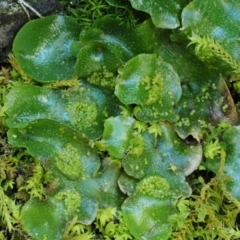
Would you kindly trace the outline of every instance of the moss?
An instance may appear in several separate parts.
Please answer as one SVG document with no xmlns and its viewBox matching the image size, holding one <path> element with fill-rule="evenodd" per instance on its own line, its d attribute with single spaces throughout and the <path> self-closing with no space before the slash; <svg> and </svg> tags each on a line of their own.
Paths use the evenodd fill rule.
<svg viewBox="0 0 240 240">
<path fill-rule="evenodd" d="M 127 8 L 119 7 L 115 7 L 108 4 L 107 5 L 107 1 L 103 0 L 94 1 L 88 0 L 74 1 L 64 0 L 60 0 L 63 4 L 67 5 L 67 14 L 74 17 L 78 20 L 79 24 L 85 27 L 86 26 L 91 26 L 94 21 L 95 20 L 104 16 L 108 15 L 118 19 L 123 23 L 128 23 L 129 25 L 133 25 L 136 21 L 134 16 L 133 14 L 133 10 L 130 4 L 128 4 Z"/>
<path fill-rule="evenodd" d="M 14 157 L 12 155 L 6 156 L 5 157 L 4 155 L 0 157 L 0 179 L 12 179 L 17 171 L 17 166 Z M 4 140 L 0 140 L 0 144 L 2 145 L 2 141 Z"/>
<path fill-rule="evenodd" d="M 162 132 L 161 127 L 159 123 L 151 123 L 151 125 L 152 126 L 148 127 L 148 131 L 150 134 L 154 134 L 155 138 L 158 138 L 156 137 L 161 136 Z"/>
<path fill-rule="evenodd" d="M 80 84 L 79 80 L 73 78 L 73 79 L 64 80 L 55 82 L 47 85 L 48 87 L 53 88 L 71 87 L 78 87 Z"/>
<path fill-rule="evenodd" d="M 8 231 L 11 232 L 16 228 L 16 224 L 19 223 L 20 213 L 20 206 L 15 204 L 15 201 L 5 194 L 4 187 L 3 189 L 0 185 L 0 213 L 1 222 L 5 224 Z M 1 178 L 0 180 L 0 184 L 2 183 Z"/>
<path fill-rule="evenodd" d="M 221 154 L 221 159 L 218 172 L 207 184 L 201 176 L 197 179 L 199 180 L 194 179 L 195 183 L 192 185 L 199 185 L 194 187 L 194 194 L 188 199 L 183 198 L 178 201 L 177 206 L 179 212 L 171 216 L 169 220 L 173 225 L 173 230 L 171 239 L 239 239 L 240 233 L 236 228 L 236 221 L 237 217 L 240 212 L 240 204 L 226 189 L 225 182 L 230 180 L 224 174 L 223 168 L 226 160 L 226 154 L 222 149 Z"/>
<path fill-rule="evenodd" d="M 35 197 L 41 199 L 45 197 L 45 185 L 49 183 L 52 180 L 51 173 L 50 171 L 45 172 L 39 161 L 37 161 L 33 171 L 33 175 L 26 181 L 25 185 L 20 187 L 19 190 L 20 191 L 26 191 L 31 197 Z"/>
<path fill-rule="evenodd" d="M 148 126 L 147 125 L 145 122 L 143 122 L 135 120 L 134 123 L 134 129 L 135 129 L 140 133 L 146 131 Z M 131 114 L 129 113 L 125 115 L 129 116 Z"/>
<path fill-rule="evenodd" d="M 240 211 L 240 203 L 225 189 L 224 181 L 229 180 L 223 176 L 220 170 L 215 177 L 206 184 L 201 177 L 196 178 L 197 170 L 191 183 L 194 193 L 189 199 L 180 198 L 177 207 L 179 212 L 170 219 L 174 227 L 171 239 L 240 239 L 240 233 L 236 231 L 236 218 Z M 155 118 L 160 114 L 165 117 L 174 114 L 171 108 L 175 105 L 173 93 L 167 92 L 161 74 L 156 72 L 152 75 L 144 77 L 141 83 L 146 92 L 145 99 L 149 109 L 148 113 Z M 0 158 L 0 216 L 3 222 L 9 231 L 11 231 L 16 223 L 19 212 L 13 200 L 8 197 L 6 193 L 12 191 L 13 187 L 16 168 L 11 159 Z M 179 198 L 180 190 L 173 188 L 171 176 L 177 176 L 180 172 L 174 164 L 170 163 L 165 169 L 167 173 L 166 178 L 155 176 L 146 177 L 137 184 L 137 180 L 131 175 L 131 181 L 135 180 L 133 188 L 137 185 L 137 194 L 160 199 L 167 198 L 171 202 L 174 197 Z M 93 102 L 87 97 L 86 90 L 82 90 L 77 103 L 73 103 L 70 90 L 64 97 L 69 104 L 65 109 L 69 116 L 72 125 L 80 131 L 88 126 L 97 125 L 98 115 L 97 103 Z M 92 229 L 96 226 L 95 230 L 107 239 L 132 239 L 121 217 L 121 213 L 114 208 L 110 209 L 99 210 L 95 222 L 91 225 Z M 75 146 L 69 144 L 55 154 L 55 163 L 58 170 L 71 180 L 81 180 L 87 177 L 82 166 L 80 152 Z M 161 128 L 158 123 L 144 123 L 140 121 L 135 121 L 133 133 L 129 134 L 131 139 L 127 139 L 127 154 L 133 155 L 132 159 L 136 160 L 144 152 L 144 136 L 140 133 L 146 131 L 156 137 L 161 136 Z M 105 2 L 101 0 L 97 2 L 91 1 L 67 1 L 71 4 L 79 5 L 71 15 L 77 14 L 79 18 L 85 18 L 84 11 L 88 12 L 88 17 L 84 24 L 89 25 L 97 18 L 108 13 Z M 78 211 L 82 196 L 71 186 L 75 183 L 66 180 L 66 190 L 57 193 L 55 197 L 59 202 L 69 220 L 69 215 L 73 216 Z M 36 164 L 33 174 L 22 188 L 28 191 L 32 197 L 37 197 L 43 193 L 45 180 L 44 173 L 45 169 Z M 94 73 L 87 80 L 92 84 L 114 89 L 116 79 L 115 74 L 103 67 L 103 71 Z M 234 72 L 240 73 L 239 63 L 235 62 L 221 46 L 216 42 L 206 37 L 204 40 L 211 53 L 223 58 L 232 67 Z M 221 146 L 213 134 L 203 144 L 205 157 L 211 159 L 218 155 L 224 156 Z M 216 89 L 216 85 L 205 84 L 196 97 L 196 106 L 204 102 L 210 102 L 212 98 L 212 90 Z M 206 111 L 205 106 L 189 110 L 190 117 L 181 118 L 177 125 L 181 127 L 188 127 L 192 124 L 191 116 L 196 116 L 199 111 Z M 109 158 L 109 151 L 99 137 L 98 142 L 89 141 L 93 149 L 96 144 L 100 158 Z M 146 166 L 151 165 L 151 159 L 144 156 L 139 164 L 133 161 L 131 167 L 140 172 L 141 177 L 145 174 L 141 169 L 141 164 Z M 59 82 L 49 85 L 49 87 L 74 87 L 79 85 L 78 79 Z M 27 81 L 31 81 L 13 57 L 10 61 Z M 149 236 L 153 234 L 158 227 L 164 229 L 165 225 L 156 220 L 152 229 L 148 229 Z M 134 103 L 126 107 L 122 115 L 133 116 Z M 205 45 L 198 41 L 200 37 L 190 39 L 198 45 L 196 50 L 200 51 Z M 159 113 L 159 106 L 164 107 L 165 97 L 170 99 L 168 105 L 170 109 L 165 108 Z M 79 230 L 82 226 L 77 223 L 77 219 L 70 224 L 75 226 L 76 232 L 86 233 Z M 225 97 L 219 97 L 215 105 L 221 106 Z M 200 119 L 198 121 L 202 128 L 208 124 Z M 62 126 L 59 138 L 67 134 Z M 27 131 L 23 128 L 18 131 L 25 135 L 27 140 Z M 185 184 L 184 177 L 177 182 L 180 186 Z M 107 109 L 105 108 L 100 110 L 107 119 Z M 188 108 L 190 102 L 185 101 L 182 108 Z M 226 104 L 221 107 L 225 112 L 230 107 Z M 107 188 L 111 182 L 107 181 L 102 187 Z M 1 76 L 0 81 L 4 82 L 8 77 Z M 73 234 L 68 239 L 76 239 L 77 234 Z M 114 128 L 109 130 L 109 134 L 114 133 Z M 87 151 L 87 156 L 91 155 L 91 151 Z M 0 230 L 0 239 L 4 232 Z M 78 234 L 79 239 L 85 237 Z M 156 151 L 153 146 L 150 151 Z M 37 187 L 39 192 L 33 192 Z M 138 105 L 140 112 L 142 106 Z M 5 101 L 1 99 L 1 105 Z M 118 152 L 119 146 L 115 146 Z M 88 235 L 91 239 L 91 231 Z M 119 130 L 117 124 L 115 129 Z M 167 152 L 162 155 L 167 156 Z M 221 163 L 222 168 L 225 163 Z M 177 144 L 176 140 L 172 143 Z M 191 176 L 187 179 L 190 181 Z"/>
<path fill-rule="evenodd" d="M 14 183 L 14 177 L 17 171 L 17 162 L 15 158 L 11 155 L 4 155 L 0 156 L 0 212 L 1 226 L 6 231 L 0 231 L 0 240 L 1 239 L 5 239 L 4 236 L 4 232 L 12 232 L 18 227 L 20 212 L 20 206 L 16 204 L 16 203 L 12 197 L 8 196 L 12 189 L 13 189 Z M 1 238 L 2 235 L 3 237 L 4 238 Z"/>
<path fill-rule="evenodd" d="M 195 51 L 197 55 L 202 52 L 204 51 L 206 54 L 206 58 L 207 58 L 211 55 L 209 54 L 213 54 L 218 57 L 223 61 L 229 65 L 232 69 L 234 73 L 239 74 L 240 74 L 240 64 L 234 60 L 232 56 L 227 52 L 219 42 L 207 36 L 202 37 L 194 33 L 191 34 L 193 35 L 189 37 L 190 41 L 191 41 L 189 45 L 194 44 L 196 44 Z"/>
<path fill-rule="evenodd" d="M 221 153 L 221 147 L 219 143 L 219 140 L 218 139 L 214 141 L 211 141 L 205 144 L 204 149 L 204 156 L 208 159 L 213 159 L 213 158 Z"/>
<path fill-rule="evenodd" d="M 32 81 L 32 79 L 28 76 L 27 75 L 22 69 L 20 65 L 16 59 L 13 54 L 10 54 L 9 56 L 9 60 L 10 64 L 14 67 L 13 68 L 17 70 L 17 71 L 26 82 L 31 83 Z"/>
<path fill-rule="evenodd" d="M 133 239 L 133 236 L 131 235 L 129 230 L 123 220 L 122 212 L 117 210 L 116 208 L 108 207 L 110 208 L 103 209 L 99 209 L 97 215 L 95 222 L 96 228 L 99 232 L 103 235 L 104 239 L 113 239 L 124 240 Z"/>
<path fill-rule="evenodd" d="M 88 240 L 93 239 L 94 235 L 92 232 L 92 228 L 91 225 L 84 225 L 78 222 L 78 220 L 76 216 L 75 216 L 71 222 L 70 222 L 66 228 L 62 238 L 62 240 L 66 240 L 73 239 L 71 240 L 77 239 L 81 239 Z"/>
</svg>

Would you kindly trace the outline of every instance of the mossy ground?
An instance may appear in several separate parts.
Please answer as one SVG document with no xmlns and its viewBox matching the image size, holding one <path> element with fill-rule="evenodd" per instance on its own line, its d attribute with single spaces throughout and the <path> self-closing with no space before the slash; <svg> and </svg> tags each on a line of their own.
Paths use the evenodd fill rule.
<svg viewBox="0 0 240 240">
<path fill-rule="evenodd" d="M 227 157 L 220 143 L 223 131 L 228 127 L 222 125 L 215 128 L 208 126 L 204 127 L 205 140 L 204 147 L 204 159 L 198 170 L 191 175 L 187 179 L 193 190 L 193 195 L 189 198 L 184 198 L 180 199 L 177 205 L 178 213 L 172 216 L 169 220 L 173 225 L 172 235 L 170 239 L 176 239 L 180 240 L 185 239 L 240 239 L 239 224 L 240 202 L 235 199 L 226 189 L 225 182 L 230 180 L 223 176 L 223 167 Z M 32 196 L 44 198 L 46 193 L 51 192 L 54 188 L 53 184 L 48 176 L 45 166 L 38 161 L 27 154 L 24 149 L 14 149 L 7 142 L 7 135 L 6 137 L 7 128 L 3 119 L 0 123 L 0 220 L 0 239 L 22 239 L 20 240 L 32 239 L 22 229 L 19 216 L 21 206 Z M 109 208 L 111 209 L 99 210 L 96 220 L 89 226 L 78 224 L 76 217 L 66 227 L 63 238 L 65 240 L 72 239 L 117 239 L 121 240 L 134 239 L 125 226 L 120 210 Z M 72 15 L 82 21 L 85 26 L 91 25 L 93 20 L 107 14 L 117 14 L 120 18 L 124 18 L 125 14 L 124 10 L 117 9 L 108 5 L 102 0 L 95 5 L 90 1 L 69 1 L 65 0 L 63 4 L 67 4 L 68 14 Z M 13 85 L 24 81 L 16 71 L 12 69 L 1 68 L 0 77 L 0 107 L 1 105 L 0 117 L 3 117 L 3 107 L 7 94 Z M 205 163 L 217 156 L 220 160 L 217 173 L 213 172 L 205 168 Z M 77 204 L 82 200 L 77 194 L 70 203 Z M 158 178 L 160 185 L 165 184 L 165 190 L 169 191 L 168 186 Z M 130 24 L 133 22 L 132 15 L 128 15 Z M 153 185 L 155 190 L 158 186 L 158 180 Z M 143 183 L 141 191 L 147 190 Z M 173 164 L 171 171 L 177 171 Z M 152 132 L 157 134 L 158 128 Z M 66 197 L 66 204 L 70 200 Z M 62 195 L 58 198 L 63 198 L 66 196 Z M 79 166 L 79 172 L 81 172 L 81 166 Z M 151 129 L 155 129 L 153 124 Z M 188 124 L 184 122 L 181 124 Z M 80 236 L 83 238 L 76 238 Z"/>
</svg>

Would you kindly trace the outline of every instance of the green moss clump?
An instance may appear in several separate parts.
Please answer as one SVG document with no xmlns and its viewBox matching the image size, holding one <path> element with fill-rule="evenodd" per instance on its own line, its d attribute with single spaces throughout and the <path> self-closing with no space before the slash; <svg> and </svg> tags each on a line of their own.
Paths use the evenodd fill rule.
<svg viewBox="0 0 240 240">
<path fill-rule="evenodd" d="M 198 182 L 196 184 L 196 179 L 194 180 L 196 185 L 194 188 L 194 193 L 189 199 L 181 198 L 177 204 L 178 213 L 171 216 L 169 220 L 173 225 L 173 229 L 171 239 L 219 239 L 223 240 L 228 239 L 240 239 L 240 233 L 236 225 L 237 216 L 240 214 L 240 204 L 238 200 L 233 197 L 231 193 L 227 191 L 225 182 L 229 181 L 229 179 L 223 172 L 226 155 L 222 149 L 221 154 L 221 161 L 217 175 L 207 183 L 204 180 L 201 176 L 198 178 Z"/>
</svg>

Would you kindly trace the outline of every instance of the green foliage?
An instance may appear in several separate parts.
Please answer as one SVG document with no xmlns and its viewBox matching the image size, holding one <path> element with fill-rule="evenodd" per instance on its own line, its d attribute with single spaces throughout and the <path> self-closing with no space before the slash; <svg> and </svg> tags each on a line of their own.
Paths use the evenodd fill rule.
<svg viewBox="0 0 240 240">
<path fill-rule="evenodd" d="M 139 54 L 139 55 L 131 59 L 123 68 L 119 70 L 120 76 L 116 84 L 115 93 L 122 103 L 126 105 L 137 104 L 133 111 L 133 112 L 137 119 L 148 122 L 161 121 L 168 121 L 173 122 L 177 120 L 178 116 L 174 108 L 174 107 L 179 100 L 182 92 L 178 75 L 170 65 L 154 54 Z"/>
<path fill-rule="evenodd" d="M 114 78 L 118 68 L 123 66 L 123 64 L 136 55 L 143 52 L 150 53 L 154 47 L 153 42 L 155 38 L 153 34 L 153 27 L 151 22 L 147 21 L 136 26 L 129 26 L 120 22 L 120 20 L 105 16 L 102 18 L 95 21 L 94 22 L 91 28 L 86 28 L 81 31 L 79 38 L 79 42 L 74 42 L 71 46 L 71 50 L 77 58 L 75 66 L 75 74 L 79 77 L 89 77 L 88 79 L 91 83 L 114 87 Z M 105 78 L 101 80 L 97 80 L 101 76 Z M 148 37 L 144 39 L 144 37 L 147 33 Z M 106 78 L 110 82 L 106 84 Z"/>
<path fill-rule="evenodd" d="M 13 44 L 13 52 L 15 59 L 11 59 L 17 69 L 21 69 L 20 74 L 22 73 L 25 78 L 33 79 L 40 82 L 47 83 L 69 79 L 73 79 L 75 77 L 73 74 L 73 64 L 75 61 L 74 57 L 70 53 L 69 46 L 73 41 L 77 41 L 80 27 L 76 22 L 76 20 L 69 17 L 57 16 L 51 16 L 47 18 L 43 18 L 31 21 L 23 28 L 17 34 Z M 35 27 L 39 28 L 38 36 L 35 36 Z M 31 48 L 31 53 L 25 54 L 24 53 Z M 33 31 L 33 32 L 29 35 L 29 31 Z M 30 36 L 32 38 L 27 37 L 25 36 Z M 63 45 L 66 47 L 61 47 Z"/>
<path fill-rule="evenodd" d="M 117 19 L 121 21 L 121 23 L 126 23 L 126 22 L 130 25 L 134 24 L 136 20 L 135 20 L 133 11 L 128 1 L 119 1 L 122 3 L 118 4 L 110 3 L 112 1 L 100 0 L 95 1 L 87 0 L 76 0 L 72 1 L 68 0 L 62 0 L 61 3 L 67 6 L 67 14 L 77 19 L 78 23 L 82 26 L 86 27 L 87 26 L 91 26 L 94 21 L 95 20 L 100 18 L 104 16 L 110 16 Z"/>
<path fill-rule="evenodd" d="M 164 239 L 168 239 L 172 231 L 172 224 L 166 220 L 169 216 L 173 215 L 176 211 L 173 203 L 171 198 L 165 196 L 162 198 L 157 198 L 143 194 L 141 192 L 137 192 L 128 198 L 124 203 L 122 207 L 123 213 L 123 218 L 125 223 L 135 238 L 140 239 L 147 239 L 151 240 Z"/>
<path fill-rule="evenodd" d="M 0 239 L 5 240 L 6 240 L 5 235 L 4 237 L 4 232 L 2 231 L 0 231 Z"/>
<path fill-rule="evenodd" d="M 117 210 L 116 208 L 108 208 L 106 209 L 100 209 L 97 214 L 95 224 L 97 230 L 101 233 L 104 238 L 105 239 L 109 240 L 113 238 L 117 240 L 127 240 L 134 239 L 132 235 L 130 234 L 129 230 L 125 224 L 123 219 L 122 212 Z"/>
<path fill-rule="evenodd" d="M 213 143 L 212 141 L 207 144 L 204 148 L 204 154 L 206 158 L 212 159 L 217 155 L 221 153 L 221 146 L 219 145 L 219 141 L 217 140 L 216 139 Z"/>
<path fill-rule="evenodd" d="M 155 26 L 161 28 L 165 28 L 172 29 L 177 28 L 180 24 L 179 16 L 182 9 L 186 3 L 186 0 L 173 0 L 165 2 L 166 1 L 148 1 L 130 0 L 130 1 L 132 5 L 135 9 L 149 13 Z"/>
<path fill-rule="evenodd" d="M 239 1 L 236 0 L 227 2 L 220 0 L 214 2 L 208 2 L 204 5 L 203 1 L 196 0 L 191 2 L 188 6 L 183 9 L 182 16 L 183 22 L 182 33 L 188 35 L 193 43 L 197 43 L 196 49 L 200 58 L 204 61 L 206 65 L 212 69 L 219 69 L 222 74 L 232 73 L 238 75 L 232 79 L 237 81 L 239 73 L 239 58 L 240 54 L 239 47 L 239 36 L 236 30 L 239 24 L 239 19 L 235 18 L 240 12 L 240 8 Z M 237 83 L 234 89 L 238 91 Z M 198 13 L 196 18 L 195 12 L 197 11 Z M 215 12 L 211 10 L 215 8 Z"/>
<path fill-rule="evenodd" d="M 148 131 L 150 134 L 154 134 L 155 137 L 160 136 L 162 135 L 162 131 L 160 125 L 157 123 L 153 122 L 149 128 L 148 126 Z"/>
<path fill-rule="evenodd" d="M 87 240 L 94 239 L 95 237 L 95 236 L 92 232 L 92 228 L 91 226 L 87 226 L 82 224 L 77 221 L 77 217 L 74 217 L 72 221 L 70 222 L 66 228 L 62 238 L 62 240 Z"/>
<path fill-rule="evenodd" d="M 3 223 L 6 224 L 6 229 L 10 232 L 11 232 L 15 229 L 15 225 L 20 223 L 20 206 L 16 205 L 14 201 L 9 197 L 5 194 L 4 190 L 6 187 L 6 185 L 3 186 L 0 186 L 0 216 Z M 2 185 L 2 181 L 1 184 Z"/>
<path fill-rule="evenodd" d="M 113 239 L 120 240 L 130 240 L 134 238 L 129 231 L 123 220 L 122 212 L 112 207 L 103 209 L 99 209 L 95 220 L 93 225 L 87 226 L 79 223 L 77 217 L 74 217 L 65 230 L 64 235 L 62 239 L 65 240 L 76 240 L 105 239 L 109 240 Z M 95 235 L 94 233 L 95 230 Z"/>
<path fill-rule="evenodd" d="M 102 71 L 98 72 L 94 72 L 92 75 L 87 78 L 87 81 L 91 84 L 101 86 L 112 89 L 114 89 L 116 82 L 116 77 L 114 73 L 107 70 L 105 65 L 104 67 L 103 65 Z"/>
<path fill-rule="evenodd" d="M 20 220 L 21 218 L 22 229 L 30 235 L 34 239 L 61 239 L 62 235 L 62 229 L 65 225 L 61 217 L 57 214 L 56 207 L 52 202 L 41 201 L 36 198 L 30 198 L 30 200 L 25 203 L 21 211 Z"/>
<path fill-rule="evenodd" d="M 169 195 L 169 189 L 170 187 L 168 182 L 163 178 L 155 176 L 151 176 L 151 177 L 142 180 L 140 184 L 138 184 L 137 189 L 140 192 L 145 195 L 148 195 L 157 198 L 163 198 Z"/>
<path fill-rule="evenodd" d="M 207 184 L 202 177 L 198 178 L 196 191 L 189 200 L 184 198 L 180 199 L 177 205 L 178 213 L 169 217 L 169 221 L 173 223 L 174 227 L 174 231 L 172 232 L 171 239 L 195 239 L 193 238 L 202 239 L 213 239 L 217 237 L 217 239 L 238 239 L 240 236 L 236 223 L 237 216 L 240 211 L 240 205 L 238 201 L 232 197 L 232 196 L 226 189 L 225 182 L 229 180 L 224 176 L 223 169 L 226 154 L 222 149 L 221 154 L 221 161 L 220 168 L 216 176 L 210 180 Z"/>
<path fill-rule="evenodd" d="M 3 68 L 0 74 L 0 113 L 1 119 L 0 164 L 0 238 L 43 240 L 117 239 L 121 240 L 136 239 L 162 240 L 173 239 L 239 239 L 239 222 L 238 218 L 240 207 L 239 148 L 237 144 L 240 140 L 240 129 L 238 125 L 238 99 L 226 79 L 229 73 L 234 74 L 235 89 L 238 89 L 239 59 L 240 55 L 237 29 L 239 25 L 239 2 L 218 0 L 205 2 L 198 0 L 163 1 L 105 0 L 65 0 L 69 14 L 75 17 L 49 16 L 28 22 L 17 34 L 13 44 L 13 53 L 10 57 L 10 62 L 16 71 Z"/>
<path fill-rule="evenodd" d="M 181 15 L 182 17 L 182 31 L 188 35 L 189 35 L 193 32 L 201 36 L 208 36 L 212 39 L 222 42 L 230 41 L 238 39 L 238 33 L 236 29 L 240 21 L 237 17 L 240 11 L 239 4 L 239 0 L 227 1 L 217 0 L 213 2 L 204 2 L 200 0 L 193 0 L 184 8 Z M 229 49 L 235 46 L 233 45 L 229 45 Z"/>
<path fill-rule="evenodd" d="M 240 72 L 240 64 L 234 59 L 233 59 L 232 55 L 227 52 L 221 45 L 219 42 L 215 41 L 209 37 L 210 36 L 206 37 L 201 38 L 201 37 L 193 33 L 191 37 L 189 37 L 190 41 L 191 41 L 189 45 L 194 44 L 196 44 L 195 48 L 195 52 L 201 59 L 208 60 L 212 58 L 212 54 L 216 56 L 230 67 L 231 71 L 234 75 L 233 81 L 234 80 L 238 79 L 237 80 L 234 84 L 234 88 L 238 94 L 240 92 L 239 87 L 239 82 L 238 80 Z"/>
<path fill-rule="evenodd" d="M 224 147 L 222 141 L 222 135 L 227 129 L 231 127 L 227 122 L 222 122 L 217 126 L 212 126 L 210 125 L 206 126 L 206 130 L 202 129 L 202 136 L 205 140 L 203 151 L 204 152 L 204 156 L 209 160 L 213 159 L 218 156 L 219 156 L 223 147 Z"/>
<path fill-rule="evenodd" d="M 51 180 L 51 175 L 50 171 L 45 172 L 44 168 L 41 165 L 39 160 L 36 160 L 36 164 L 35 165 L 32 174 L 33 174 L 27 181 L 26 179 L 26 184 L 20 187 L 19 190 L 20 191 L 26 191 L 30 196 L 34 198 L 35 197 L 40 199 L 40 200 L 44 198 L 45 196 L 45 187 Z"/>
<path fill-rule="evenodd" d="M 0 144 L 1 147 L 2 145 L 4 150 L 0 158 L 0 216 L 1 222 L 0 226 L 1 228 L 3 223 L 6 227 L 2 229 L 11 233 L 18 228 L 18 226 L 20 223 L 20 205 L 16 204 L 15 200 L 11 198 L 12 197 L 8 195 L 10 190 L 11 192 L 14 187 L 14 178 L 17 171 L 18 161 L 12 154 L 11 150 L 8 146 L 6 142 L 4 142 L 4 138 L 2 138 Z M 1 234 L 4 236 L 4 233 Z"/>
<path fill-rule="evenodd" d="M 104 121 L 108 116 L 115 115 L 118 111 L 118 100 L 109 92 L 82 82 L 80 86 L 67 89 L 58 89 L 42 88 L 38 86 L 34 86 L 27 84 L 15 86 L 8 96 L 7 104 L 5 106 L 5 110 L 9 117 L 7 120 L 7 126 L 14 128 L 21 128 L 27 125 L 31 121 L 45 119 L 54 121 L 73 129 L 90 139 L 96 139 L 100 137 L 103 131 L 102 126 L 103 128 Z M 24 94 L 26 98 L 21 98 L 22 94 Z M 58 114 L 63 111 L 66 114 Z M 27 105 L 26 102 L 30 102 L 30 105 Z"/>
<path fill-rule="evenodd" d="M 195 49 L 196 56 L 202 53 L 204 51 L 211 56 L 211 52 L 212 53 L 228 64 L 232 69 L 232 72 L 238 74 L 240 74 L 240 66 L 233 58 L 221 45 L 221 44 L 208 36 L 209 37 L 201 37 L 193 32 L 192 34 L 193 35 L 189 37 L 190 41 L 191 41 L 189 45 L 194 44 L 196 44 Z M 208 56 L 204 56 L 205 58 Z"/>
<path fill-rule="evenodd" d="M 2 67 L 0 73 L 0 82 L 1 86 L 0 97 L 1 95 L 0 99 L 2 100 L 0 102 L 1 108 L 4 103 L 5 97 L 7 92 L 6 90 L 6 86 L 9 82 L 10 75 L 9 73 L 10 69 L 9 69 Z"/>
</svg>

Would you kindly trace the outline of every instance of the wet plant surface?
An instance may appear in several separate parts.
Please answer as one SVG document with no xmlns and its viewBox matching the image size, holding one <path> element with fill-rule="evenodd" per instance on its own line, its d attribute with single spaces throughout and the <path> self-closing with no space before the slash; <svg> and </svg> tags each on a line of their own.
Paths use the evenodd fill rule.
<svg viewBox="0 0 240 240">
<path fill-rule="evenodd" d="M 9 60 L 13 69 L 3 67 L 0 75 L 1 85 L 0 200 L 0 239 L 26 239 L 47 240 L 116 239 L 120 240 L 137 239 L 159 240 L 170 239 L 240 239 L 239 226 L 240 198 L 239 155 L 240 128 L 238 123 L 239 107 L 239 30 L 240 4 L 236 1 L 217 0 L 213 2 L 173 0 L 167 2 L 110 0 L 94 2 L 84 0 L 65 2 L 68 15 L 56 15 L 30 21 L 20 29 L 15 38 Z"/>
</svg>

